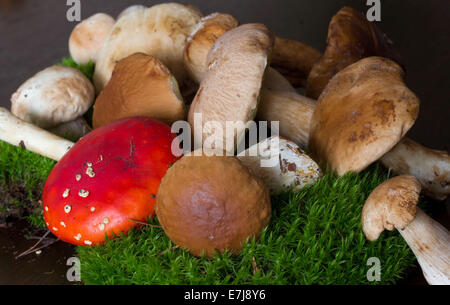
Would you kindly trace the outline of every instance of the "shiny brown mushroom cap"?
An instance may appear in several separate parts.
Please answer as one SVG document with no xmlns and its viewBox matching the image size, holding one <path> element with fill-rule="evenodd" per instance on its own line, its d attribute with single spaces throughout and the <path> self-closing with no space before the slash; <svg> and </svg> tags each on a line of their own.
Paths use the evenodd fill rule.
<svg viewBox="0 0 450 305">
<path fill-rule="evenodd" d="M 317 159 L 327 164 L 340 175 L 350 171 L 359 172 L 381 157 L 398 143 L 412 126 L 417 118 L 419 110 L 419 100 L 415 94 L 407 88 L 403 81 L 403 70 L 398 64 L 385 58 L 377 57 L 370 57 L 359 61 L 336 74 L 327 86 L 319 99 L 311 121 L 309 148 Z"/>
<path fill-rule="evenodd" d="M 311 98 L 317 99 L 331 78 L 339 71 L 363 58 L 373 56 L 379 56 L 389 58 L 399 63 L 399 55 L 395 53 L 392 48 L 392 42 L 378 28 L 374 23 L 369 22 L 363 14 L 356 10 L 350 7 L 343 7 L 331 20 L 329 26 L 326 50 L 324 54 L 314 65 L 308 77 L 306 95 Z"/>
<path fill-rule="evenodd" d="M 416 207 L 421 189 L 420 182 L 414 176 L 408 175 L 403 175 L 389 179 L 377 187 L 370 195 L 366 201 L 362 211 L 362 228 L 365 235 L 371 241 L 378 239 L 379 235 L 386 229 L 391 231 L 395 228 L 402 230 L 411 222 L 414 220 L 416 213 Z"/>
</svg>

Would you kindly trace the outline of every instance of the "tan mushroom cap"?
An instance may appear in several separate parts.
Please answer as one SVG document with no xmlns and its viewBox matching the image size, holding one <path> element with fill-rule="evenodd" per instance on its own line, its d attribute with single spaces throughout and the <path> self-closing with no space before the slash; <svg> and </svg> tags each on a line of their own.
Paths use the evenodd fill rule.
<svg viewBox="0 0 450 305">
<path fill-rule="evenodd" d="M 209 50 L 218 38 L 228 31 L 238 26 L 239 23 L 237 19 L 228 14 L 218 13 L 214 13 L 202 18 L 191 34 L 187 41 L 184 51 L 184 62 L 191 79 L 197 83 L 200 83 L 204 76 L 206 62 Z"/>
<path fill-rule="evenodd" d="M 191 126 L 195 126 L 195 114 L 202 114 L 202 129 L 194 128 L 194 139 L 196 145 L 202 144 L 208 138 L 216 140 L 217 145 L 210 148 L 219 149 L 225 149 L 227 140 L 233 140 L 235 145 L 240 141 L 246 126 L 255 117 L 261 88 L 266 69 L 269 65 L 269 57 L 272 51 L 274 40 L 273 34 L 267 27 L 261 24 L 245 24 L 229 31 L 218 39 L 209 53 L 207 60 L 207 71 L 191 106 L 188 118 Z M 215 125 L 210 123 L 217 122 L 224 132 L 225 131 L 227 121 L 238 127 L 227 137 L 226 131 L 222 135 L 215 134 Z"/>
<path fill-rule="evenodd" d="M 91 107 L 95 94 L 94 89 L 90 81 L 78 70 L 70 67 L 60 66 L 52 66 L 38 73 L 21 85 L 11 98 L 11 112 L 19 118 L 25 121 L 36 125 L 42 128 L 52 128 L 64 123 L 72 121 L 83 115 Z"/>
<path fill-rule="evenodd" d="M 163 178 L 157 194 L 156 214 L 167 236 L 177 245 L 184 249 L 189 249 L 191 253 L 197 256 L 204 254 L 208 257 L 214 256 L 216 251 L 221 252 L 228 250 L 235 254 L 239 253 L 244 243 L 247 238 L 258 238 L 261 232 L 269 223 L 271 215 L 271 206 L 269 192 L 262 180 L 252 175 L 248 169 L 235 157 L 215 156 L 206 156 L 206 152 L 201 152 L 201 156 L 185 156 L 171 167 Z"/>
<path fill-rule="evenodd" d="M 399 62 L 399 56 L 393 50 L 391 46 L 392 42 L 378 28 L 374 23 L 368 21 L 365 15 L 350 7 L 343 7 L 332 19 L 329 25 L 326 51 L 323 55 L 314 65 L 307 79 L 307 84 L 306 95 L 311 98 L 317 99 L 331 78 L 339 71 L 363 58 L 373 56 L 379 56 L 389 58 L 395 61 Z"/>
<path fill-rule="evenodd" d="M 108 84 L 98 97 L 94 106 L 93 123 L 93 127 L 97 128 L 123 118 L 137 116 L 145 116 L 159 120 L 170 125 L 176 121 L 185 119 L 186 109 L 178 88 L 177 82 L 168 69 L 162 62 L 151 56 L 140 53 L 137 53 L 119 61 L 116 66 L 112 77 Z"/>
<path fill-rule="evenodd" d="M 350 171 L 359 172 L 378 159 L 395 146 L 412 126 L 418 115 L 420 102 L 416 95 L 406 87 L 403 81 L 403 70 L 399 65 L 387 59 L 378 57 L 370 57 L 359 61 L 336 74 L 327 86 L 319 99 L 311 121 L 311 128 L 309 142 L 309 148 L 317 159 L 327 164 L 340 175 Z"/>
<path fill-rule="evenodd" d="M 69 50 L 72 57 L 77 64 L 86 64 L 90 61 L 96 63 L 98 54 L 101 49 L 115 22 L 114 18 L 107 14 L 102 13 L 98 13 L 84 20 L 74 28 L 69 39 Z"/>
<path fill-rule="evenodd" d="M 147 8 L 139 6 L 134 7 L 120 17 L 115 24 L 105 42 L 99 54 L 94 75 L 94 85 L 98 94 L 106 85 L 111 77 L 115 64 L 120 60 L 126 57 L 139 52 L 152 56 L 160 60 L 166 65 L 176 78 L 181 85 L 187 75 L 183 62 L 183 52 L 186 41 L 193 29 L 197 24 L 201 17 L 198 11 L 191 7 L 176 3 L 164 3 Z"/>
<path fill-rule="evenodd" d="M 414 220 L 416 213 L 416 208 L 421 190 L 420 182 L 413 176 L 409 175 L 402 175 L 390 179 L 381 184 L 370 194 L 364 205 L 362 212 L 362 228 L 364 233 L 368 240 L 372 241 L 378 239 L 379 236 L 385 229 L 390 231 L 396 228 L 400 230 L 404 229 L 408 224 Z"/>
</svg>

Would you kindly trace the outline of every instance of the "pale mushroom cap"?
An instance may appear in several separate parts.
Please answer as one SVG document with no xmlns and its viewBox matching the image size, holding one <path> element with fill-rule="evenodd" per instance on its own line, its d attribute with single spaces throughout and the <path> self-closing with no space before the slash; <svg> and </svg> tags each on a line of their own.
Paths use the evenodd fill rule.
<svg viewBox="0 0 450 305">
<path fill-rule="evenodd" d="M 133 5 L 131 6 L 130 6 L 125 9 L 118 15 L 117 20 L 118 20 L 123 17 L 127 15 L 128 13 L 132 13 L 133 11 L 140 10 L 148 8 L 147 7 L 143 5 Z"/>
<path fill-rule="evenodd" d="M 401 67 L 388 59 L 377 57 L 370 57 L 359 61 L 336 74 L 326 87 L 319 99 L 311 121 L 311 130 L 309 142 L 309 147 L 317 159 L 327 164 L 340 175 L 350 171 L 359 172 L 378 159 L 395 146 L 412 126 L 417 118 L 419 110 L 419 100 L 415 94 L 407 88 L 403 81 L 403 71 Z"/>
<path fill-rule="evenodd" d="M 86 64 L 90 61 L 96 63 L 98 54 L 100 51 L 115 22 L 114 18 L 107 14 L 102 13 L 98 13 L 84 20 L 74 28 L 69 39 L 69 50 L 72 57 L 77 64 Z"/>
<path fill-rule="evenodd" d="M 52 66 L 38 73 L 21 85 L 11 98 L 11 112 L 19 118 L 27 122 L 32 123 L 42 128 L 50 128 L 76 119 L 84 114 L 92 104 L 95 94 L 94 89 L 90 81 L 78 70 L 70 67 L 58 66 Z"/>
<path fill-rule="evenodd" d="M 229 14 L 218 13 L 214 13 L 207 16 L 203 17 L 194 29 L 187 41 L 184 51 L 184 63 L 189 74 L 192 80 L 197 83 L 200 83 L 203 78 L 206 71 L 206 64 L 208 53 L 218 38 L 228 31 L 238 26 L 239 21 Z"/>
<path fill-rule="evenodd" d="M 190 7 L 175 3 L 158 4 L 150 8 L 140 7 L 136 7 L 120 17 L 115 24 L 104 44 L 99 54 L 95 70 L 94 79 L 95 88 L 98 94 L 105 87 L 111 77 L 112 72 L 116 63 L 120 60 L 135 53 L 143 53 L 154 57 L 162 61 L 174 75 L 179 83 L 183 83 L 186 76 L 186 73 L 183 62 L 183 52 L 186 41 L 193 29 L 197 24 L 201 17 L 198 11 Z"/>
<path fill-rule="evenodd" d="M 194 100 L 191 106 L 188 119 L 191 126 L 195 126 L 195 114 L 201 114 L 203 129 L 194 128 L 194 139 L 197 145 L 203 144 L 206 138 L 213 138 L 217 144 L 214 149 L 225 149 L 227 139 L 237 145 L 247 125 L 255 117 L 264 75 L 269 62 L 269 57 L 272 51 L 274 39 L 273 35 L 267 27 L 261 24 L 246 24 L 229 31 L 218 39 L 208 54 L 207 63 L 207 71 Z M 223 131 L 226 131 L 226 122 L 241 126 L 236 128 L 232 139 L 226 136 L 226 132 L 219 136 L 216 132 L 216 126 L 213 122 L 220 124 Z"/>
<path fill-rule="evenodd" d="M 408 224 L 414 220 L 416 213 L 416 206 L 418 202 L 421 189 L 420 182 L 414 176 L 408 175 L 403 175 L 389 179 L 377 187 L 369 196 L 364 205 L 362 212 L 362 228 L 364 233 L 368 240 L 375 241 L 385 229 L 390 230 L 396 228 L 400 230 L 404 229 Z"/>
<path fill-rule="evenodd" d="M 185 106 L 178 87 L 177 82 L 168 69 L 158 60 L 151 56 L 139 53 L 130 56 L 119 61 L 114 70 L 113 76 L 108 84 L 98 97 L 94 106 L 93 123 L 93 127 L 97 128 L 123 118 L 137 116 L 145 116 L 159 120 L 170 125 L 176 121 L 185 119 L 186 111 Z"/>
</svg>

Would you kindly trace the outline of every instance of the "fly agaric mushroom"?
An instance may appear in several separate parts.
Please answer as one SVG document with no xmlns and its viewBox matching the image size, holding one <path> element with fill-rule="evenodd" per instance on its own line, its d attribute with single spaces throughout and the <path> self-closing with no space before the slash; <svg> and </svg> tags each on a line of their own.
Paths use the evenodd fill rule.
<svg viewBox="0 0 450 305">
<path fill-rule="evenodd" d="M 51 129 L 57 127 L 64 129 L 65 131 L 70 130 L 70 133 L 77 138 L 83 136 L 86 129 L 76 129 L 81 125 L 70 123 L 75 120 L 79 121 L 84 120 L 82 116 L 90 107 L 94 99 L 94 89 L 90 81 L 78 70 L 70 67 L 58 66 L 52 66 L 41 71 L 23 83 L 11 97 L 11 112 L 20 119 L 46 129 Z M 60 126 L 66 124 L 68 126 Z"/>
<path fill-rule="evenodd" d="M 407 88 L 403 81 L 403 70 L 399 65 L 390 60 L 379 57 L 370 57 L 361 60 L 340 71 L 328 84 L 318 100 L 311 122 L 309 145 L 311 152 L 321 161 L 327 164 L 340 175 L 350 171 L 359 172 L 381 157 L 398 143 L 412 126 L 417 118 L 419 110 L 419 100 L 415 94 Z"/>
<path fill-rule="evenodd" d="M 415 177 L 408 175 L 402 175 L 388 180 L 377 187 L 370 195 L 366 201 L 362 211 L 362 228 L 364 233 L 368 240 L 372 241 L 377 239 L 384 229 L 391 230 L 396 228 L 414 253 L 421 267 L 425 277 L 429 284 L 446 285 L 450 285 L 450 234 L 444 227 L 424 213 L 423 211 L 416 207 L 419 197 L 421 186 L 419 182 Z"/>
<path fill-rule="evenodd" d="M 94 105 L 93 126 L 95 128 L 108 124 L 118 119 L 135 116 L 145 116 L 157 119 L 170 125 L 174 122 L 185 118 L 186 109 L 178 87 L 177 81 L 166 67 L 158 60 L 151 56 L 140 53 L 136 53 L 119 61 L 116 65 L 111 79 L 105 88 L 98 97 Z"/>
<path fill-rule="evenodd" d="M 84 20 L 77 25 L 72 32 L 69 39 L 69 50 L 72 57 L 77 64 L 85 65 L 91 61 L 96 63 L 98 54 L 111 30 L 115 22 L 114 18 L 107 14 L 102 13 L 98 13 Z"/>
<path fill-rule="evenodd" d="M 125 13 L 117 20 L 105 42 L 98 56 L 94 74 L 94 85 L 98 94 L 106 85 L 111 77 L 115 64 L 120 60 L 135 53 L 143 53 L 154 57 L 162 61 L 169 69 L 173 74 L 179 83 L 183 84 L 186 76 L 186 72 L 183 63 L 183 52 L 186 41 L 189 35 L 200 19 L 201 15 L 197 10 L 187 6 L 176 3 L 165 3 L 156 5 L 150 8 L 137 6 Z"/>
<path fill-rule="evenodd" d="M 272 194 L 276 194 L 284 190 L 288 190 L 292 189 L 298 191 L 309 185 L 314 183 L 321 177 L 321 170 L 314 160 L 313 160 L 293 142 L 287 139 L 276 136 L 267 139 L 259 143 L 252 146 L 244 152 L 236 156 L 250 171 L 254 175 L 261 178 L 269 189 Z"/>
<path fill-rule="evenodd" d="M 207 138 L 213 138 L 215 146 L 210 148 L 233 150 L 242 139 L 247 123 L 252 120 L 256 114 L 259 94 L 273 44 L 273 35 L 267 27 L 261 24 L 247 24 L 228 31 L 217 40 L 208 55 L 207 63 L 208 69 L 190 108 L 188 119 L 191 126 L 196 126 L 196 115 L 202 115 L 201 119 L 202 129 L 194 128 L 194 139 L 195 145 L 202 144 Z M 232 135 L 226 133 L 219 137 L 214 131 L 215 127 L 211 122 L 217 122 L 225 130 L 227 121 L 236 125 Z M 226 147 L 230 140 L 235 144 L 232 148 Z"/>
<path fill-rule="evenodd" d="M 222 253 L 227 250 L 234 254 L 238 254 L 247 238 L 258 238 L 261 232 L 269 223 L 271 215 L 271 206 L 269 192 L 262 180 L 254 176 L 250 172 L 237 158 L 230 156 L 209 156 L 203 151 L 199 157 L 195 151 L 193 155 L 184 157 L 168 170 L 162 181 L 157 195 L 156 214 L 167 236 L 177 245 L 184 249 L 189 249 L 193 255 L 200 256 L 213 257 L 216 251 Z"/>
<path fill-rule="evenodd" d="M 71 148 L 54 167 L 46 181 L 43 193 L 44 218 L 50 231 L 64 241 L 81 246 L 91 246 L 101 244 L 105 241 L 105 236 L 111 237 L 127 231 L 137 224 L 133 220 L 144 221 L 154 213 L 155 197 L 161 180 L 167 170 L 177 159 L 171 152 L 171 145 L 175 138 L 167 125 L 149 118 L 136 117 L 120 120 L 95 130 L 84 137 Z"/>
<path fill-rule="evenodd" d="M 236 28 L 239 24 L 238 20 L 229 14 L 219 13 L 214 13 L 202 18 L 188 38 L 184 51 L 184 64 L 192 80 L 199 84 L 203 78 L 206 71 L 205 67 L 208 53 L 218 38 L 231 29 Z M 305 84 L 308 75 L 315 61 L 320 57 L 321 53 L 313 48 L 300 42 L 275 37 L 274 48 L 271 60 L 272 66 L 283 73 L 289 80 L 298 85 Z"/>
<path fill-rule="evenodd" d="M 149 118 L 141 117 L 126 118 L 92 131 L 75 144 L 19 119 L 4 108 L 0 108 L 0 139 L 58 161 L 46 181 L 43 194 L 44 215 L 48 228 L 62 240 L 76 245 L 89 246 L 103 243 L 105 236 L 112 237 L 128 230 L 136 225 L 138 221 L 144 221 L 154 213 L 155 198 L 161 179 L 167 170 L 177 159 L 176 155 L 181 155 L 181 150 L 172 152 L 178 145 L 172 145 L 176 140 L 176 135 L 171 133 L 170 127 L 161 122 Z"/>
<path fill-rule="evenodd" d="M 366 17 L 361 13 L 350 7 L 344 7 L 330 20 L 327 42 L 327 49 L 321 58 L 315 62 L 309 75 L 307 80 L 306 95 L 311 98 L 317 99 L 330 80 L 336 73 L 350 65 L 366 57 L 377 56 L 388 58 L 393 60 L 399 63 L 399 57 L 391 47 L 392 43 L 386 35 L 382 33 L 374 23 L 368 21 Z"/>
</svg>

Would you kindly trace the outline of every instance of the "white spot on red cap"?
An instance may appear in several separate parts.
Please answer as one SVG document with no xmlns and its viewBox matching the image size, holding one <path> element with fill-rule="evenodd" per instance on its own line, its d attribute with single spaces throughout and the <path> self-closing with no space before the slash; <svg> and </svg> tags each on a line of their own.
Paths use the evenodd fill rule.
<svg viewBox="0 0 450 305">
<path fill-rule="evenodd" d="M 85 198 L 89 196 L 89 191 L 88 191 L 81 189 L 78 194 L 80 197 Z"/>
<path fill-rule="evenodd" d="M 61 223 L 59 224 L 65 228 L 66 226 L 67 225 L 63 222 L 59 222 Z"/>
<path fill-rule="evenodd" d="M 45 205 L 45 211 L 48 211 L 49 210 L 47 205 L 46 207 Z"/>
<path fill-rule="evenodd" d="M 79 181 L 80 181 L 82 176 L 80 175 L 82 174 L 77 174 L 76 176 L 76 180 Z"/>
<path fill-rule="evenodd" d="M 82 235 L 80 233 L 75 236 L 74 237 L 75 239 L 79 241 L 81 239 Z"/>
<path fill-rule="evenodd" d="M 88 245 L 92 245 L 92 242 L 88 240 L 86 240 L 85 239 L 84 244 Z"/>
<path fill-rule="evenodd" d="M 70 205 L 66 205 L 64 208 L 65 213 L 70 213 L 71 209 L 71 206 Z"/>
<path fill-rule="evenodd" d="M 55 227 L 53 227 L 54 232 L 55 231 L 57 231 L 59 230 Z"/>
<path fill-rule="evenodd" d="M 91 207 L 90 210 L 91 212 L 95 212 L 96 208 L 95 207 Z"/>
<path fill-rule="evenodd" d="M 103 222 L 106 224 L 108 224 L 110 222 L 109 218 L 105 218 Z"/>
<path fill-rule="evenodd" d="M 101 231 L 102 229 L 102 232 L 105 228 L 105 224 L 101 223 L 103 224 L 99 224 L 99 226 L 98 226 Z"/>
<path fill-rule="evenodd" d="M 86 174 L 90 177 L 92 178 L 95 177 L 95 172 L 94 172 L 92 167 L 88 167 L 86 170 Z"/>
<path fill-rule="evenodd" d="M 70 189 L 65 189 L 65 190 L 62 196 L 64 197 L 62 198 L 67 198 L 69 195 Z"/>
</svg>

